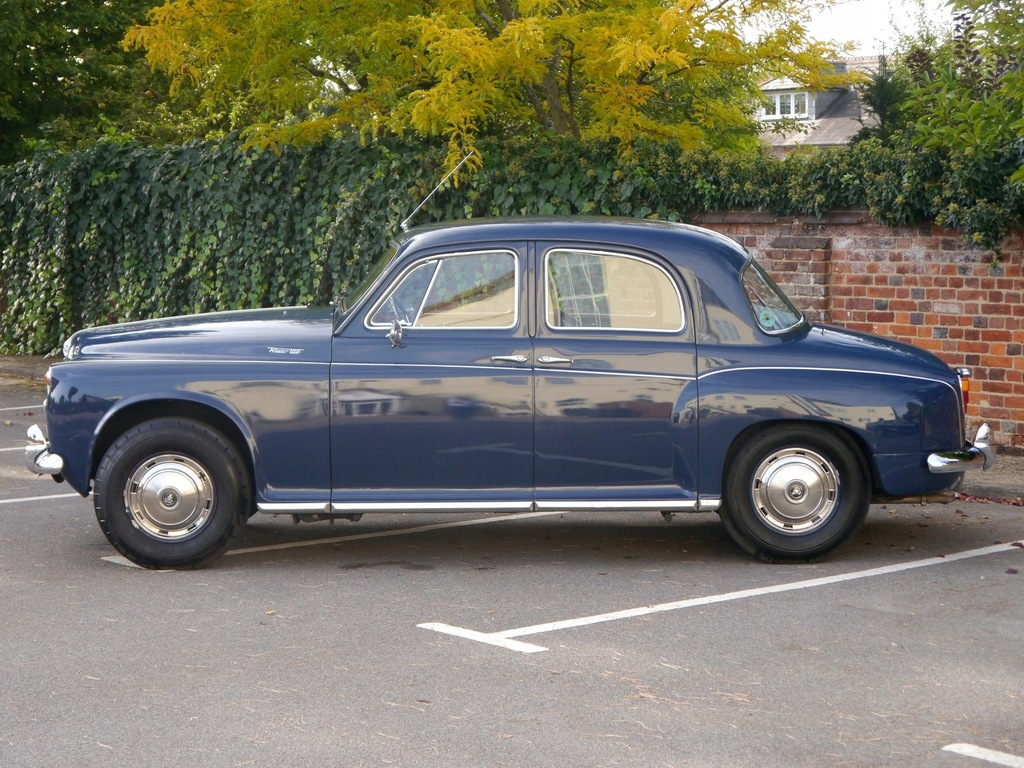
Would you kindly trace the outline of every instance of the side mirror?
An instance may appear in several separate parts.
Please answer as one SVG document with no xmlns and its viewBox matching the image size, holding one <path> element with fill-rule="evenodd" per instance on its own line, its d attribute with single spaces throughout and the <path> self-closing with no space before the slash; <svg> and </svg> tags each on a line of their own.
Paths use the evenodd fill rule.
<svg viewBox="0 0 1024 768">
<path fill-rule="evenodd" d="M 402 345 L 403 329 L 398 319 L 394 319 L 391 330 L 387 333 L 387 338 L 390 342 L 393 349 L 398 348 Z"/>
</svg>

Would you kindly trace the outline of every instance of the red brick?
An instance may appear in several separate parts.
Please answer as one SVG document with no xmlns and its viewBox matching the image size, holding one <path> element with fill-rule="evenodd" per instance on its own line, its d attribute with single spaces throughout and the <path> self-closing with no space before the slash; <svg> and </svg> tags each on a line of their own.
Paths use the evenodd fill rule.
<svg viewBox="0 0 1024 768">
<path fill-rule="evenodd" d="M 976 404 L 971 407 L 971 419 L 991 418 L 999 441 L 1024 446 L 1024 355 L 1008 353 L 1014 346 L 1024 344 L 1024 232 L 1016 232 L 1004 245 L 1002 263 L 994 268 L 991 254 L 966 249 L 959 233 L 926 224 L 892 229 L 871 221 L 861 212 L 853 216 L 824 216 L 819 220 L 797 221 L 755 217 L 741 212 L 732 216 L 708 214 L 703 221 L 718 221 L 714 228 L 747 245 L 809 314 L 858 330 L 871 331 L 907 340 L 939 354 L 950 364 L 964 364 L 969 358 L 976 370 Z M 781 236 L 830 238 L 833 250 L 771 249 L 770 244 Z M 998 415 L 983 412 L 977 405 L 983 397 Z"/>
</svg>

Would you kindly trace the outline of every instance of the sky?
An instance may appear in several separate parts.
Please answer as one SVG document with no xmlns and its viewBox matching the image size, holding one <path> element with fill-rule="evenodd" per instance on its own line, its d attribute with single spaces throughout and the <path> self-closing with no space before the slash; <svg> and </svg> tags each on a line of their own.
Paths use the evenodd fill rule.
<svg viewBox="0 0 1024 768">
<path fill-rule="evenodd" d="M 931 22 L 950 26 L 952 13 L 942 0 L 894 0 L 841 0 L 831 10 L 817 13 L 810 26 L 813 35 L 819 39 L 833 39 L 841 41 L 853 41 L 856 47 L 851 55 L 856 56 L 876 55 L 885 51 L 893 50 L 893 42 L 898 39 L 897 29 L 907 33 L 914 33 L 918 28 L 917 18 L 922 4 Z"/>
</svg>

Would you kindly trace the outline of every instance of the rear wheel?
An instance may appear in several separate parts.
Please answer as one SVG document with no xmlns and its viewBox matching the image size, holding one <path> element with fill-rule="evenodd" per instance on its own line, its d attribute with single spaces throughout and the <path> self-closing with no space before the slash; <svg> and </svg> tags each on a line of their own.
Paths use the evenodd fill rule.
<svg viewBox="0 0 1024 768">
<path fill-rule="evenodd" d="M 827 430 L 800 426 L 789 426 L 759 433 L 747 440 L 734 455 L 725 479 L 725 503 L 721 516 L 729 534 L 745 552 L 766 560 L 807 560 L 825 555 L 851 537 L 864 521 L 870 504 L 869 473 L 859 450 L 844 436 Z"/>
<path fill-rule="evenodd" d="M 201 567 L 221 555 L 246 521 L 252 501 L 246 468 L 235 446 L 218 431 L 202 423 L 186 419 L 166 418 L 145 422 L 128 430 L 111 446 L 100 463 L 94 485 L 94 505 L 101 529 L 115 548 L 133 562 L 146 567 Z"/>
</svg>

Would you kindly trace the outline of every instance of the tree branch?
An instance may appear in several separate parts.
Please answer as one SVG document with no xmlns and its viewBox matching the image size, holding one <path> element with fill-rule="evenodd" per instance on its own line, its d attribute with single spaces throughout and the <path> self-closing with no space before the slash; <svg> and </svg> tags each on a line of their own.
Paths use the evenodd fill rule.
<svg viewBox="0 0 1024 768">
<path fill-rule="evenodd" d="M 331 82 L 339 86 L 347 92 L 358 89 L 350 81 L 336 75 L 324 69 L 316 67 L 310 64 L 299 64 L 299 67 L 314 76 Z M 360 85 L 357 79 L 355 85 Z"/>
</svg>

